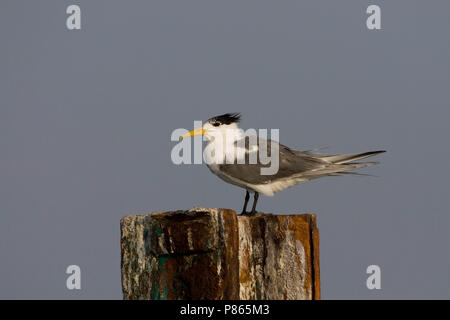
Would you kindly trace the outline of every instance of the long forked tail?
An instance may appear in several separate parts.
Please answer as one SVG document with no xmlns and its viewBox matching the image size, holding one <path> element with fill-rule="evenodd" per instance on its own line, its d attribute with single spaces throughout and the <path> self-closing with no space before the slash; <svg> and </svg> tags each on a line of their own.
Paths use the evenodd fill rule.
<svg viewBox="0 0 450 320">
<path fill-rule="evenodd" d="M 373 151 L 357 154 L 343 154 L 324 156 L 322 159 L 329 162 L 333 164 L 350 164 L 350 162 L 356 161 L 362 159 L 364 159 L 375 155 L 386 152 L 387 151 L 381 150 L 377 150 L 379 151 Z M 358 168 L 360 167 L 364 167 L 368 165 L 374 164 L 376 163 L 367 162 L 365 163 L 355 163 L 355 165 L 363 165 L 361 166 L 355 166 Z"/>
<path fill-rule="evenodd" d="M 320 158 L 325 161 L 329 163 L 329 165 L 322 169 L 315 171 L 313 170 L 307 174 L 303 174 L 306 176 L 311 176 L 315 178 L 328 175 L 355 174 L 358 173 L 348 172 L 350 171 L 374 165 L 378 164 L 378 162 L 352 162 L 358 160 L 363 159 L 385 152 L 383 149 L 378 151 L 373 151 L 357 154 L 344 154 L 321 156 Z"/>
<path fill-rule="evenodd" d="M 327 155 L 313 154 L 309 153 L 309 155 L 313 157 L 322 161 L 322 165 L 317 168 L 305 171 L 300 173 L 301 179 L 305 179 L 309 180 L 318 178 L 326 176 L 336 176 L 344 174 L 357 174 L 359 173 L 348 172 L 358 169 L 378 164 L 378 162 L 352 162 L 354 161 L 367 158 L 381 153 L 386 152 L 383 150 L 376 151 L 372 151 L 363 153 L 355 154 L 347 154 Z"/>
</svg>

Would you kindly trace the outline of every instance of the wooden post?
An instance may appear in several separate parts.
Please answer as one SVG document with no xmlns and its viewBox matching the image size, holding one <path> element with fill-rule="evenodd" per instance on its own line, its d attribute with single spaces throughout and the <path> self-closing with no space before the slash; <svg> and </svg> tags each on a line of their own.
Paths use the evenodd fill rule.
<svg viewBox="0 0 450 320">
<path fill-rule="evenodd" d="M 121 219 L 121 253 L 122 285 L 124 299 L 285 299 L 320 299 L 319 244 L 319 235 L 314 214 L 278 215 L 261 213 L 251 216 L 237 216 L 233 210 L 223 209 L 194 208 L 188 211 L 180 211 L 126 216 Z"/>
</svg>

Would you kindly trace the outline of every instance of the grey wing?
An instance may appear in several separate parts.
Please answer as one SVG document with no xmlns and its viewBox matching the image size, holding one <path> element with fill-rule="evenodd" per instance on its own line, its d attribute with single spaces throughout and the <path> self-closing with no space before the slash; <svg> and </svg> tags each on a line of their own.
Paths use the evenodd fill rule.
<svg viewBox="0 0 450 320">
<path fill-rule="evenodd" d="M 283 145 L 271 140 L 267 140 L 260 138 L 258 140 L 258 150 L 262 150 L 270 159 L 272 156 L 272 151 L 278 147 L 279 162 L 279 168 L 277 172 L 271 175 L 265 175 L 261 174 L 261 169 L 270 167 L 271 164 L 263 164 L 258 152 L 256 164 L 250 164 L 250 156 L 251 152 L 257 152 L 252 149 L 250 145 L 249 137 L 245 137 L 245 143 L 241 142 L 245 147 L 246 153 L 245 164 L 223 164 L 218 166 L 222 173 L 234 179 L 237 179 L 252 184 L 265 184 L 276 180 L 294 176 L 298 176 L 320 170 L 326 167 L 328 163 L 321 159 L 307 153 L 293 150 Z M 267 144 L 267 149 L 264 148 L 263 144 Z"/>
</svg>

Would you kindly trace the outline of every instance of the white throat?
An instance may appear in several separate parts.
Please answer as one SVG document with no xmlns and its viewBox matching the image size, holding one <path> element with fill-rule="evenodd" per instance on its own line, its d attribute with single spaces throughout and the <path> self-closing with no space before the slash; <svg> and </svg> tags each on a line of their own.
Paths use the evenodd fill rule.
<svg viewBox="0 0 450 320">
<path fill-rule="evenodd" d="M 221 164 L 230 163 L 230 161 L 234 161 L 239 154 L 237 145 L 237 141 L 241 140 L 245 136 L 243 130 L 239 129 L 236 124 L 232 124 L 224 126 L 218 128 L 214 128 L 214 130 L 209 130 L 208 137 L 208 141 L 204 152 L 207 164 Z"/>
</svg>

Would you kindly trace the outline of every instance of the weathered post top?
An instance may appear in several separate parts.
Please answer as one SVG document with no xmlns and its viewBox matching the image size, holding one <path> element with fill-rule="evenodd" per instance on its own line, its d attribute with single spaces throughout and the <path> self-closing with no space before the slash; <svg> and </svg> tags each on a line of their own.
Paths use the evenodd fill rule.
<svg viewBox="0 0 450 320">
<path fill-rule="evenodd" d="M 121 220 L 121 254 L 122 284 L 124 299 L 320 299 L 319 244 L 319 235 L 314 214 L 279 215 L 260 213 L 250 216 L 237 216 L 233 210 L 227 209 L 194 208 L 190 210 L 125 216 Z"/>
</svg>

